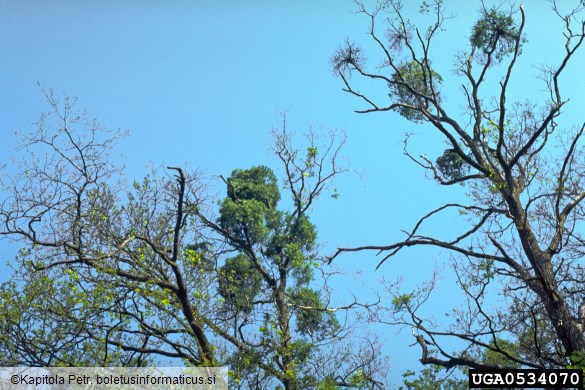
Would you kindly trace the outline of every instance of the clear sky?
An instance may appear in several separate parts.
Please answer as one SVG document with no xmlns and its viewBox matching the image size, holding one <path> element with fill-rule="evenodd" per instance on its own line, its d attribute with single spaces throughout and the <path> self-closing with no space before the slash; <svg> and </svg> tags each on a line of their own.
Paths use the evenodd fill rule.
<svg viewBox="0 0 585 390">
<path fill-rule="evenodd" d="M 17 140 L 14 131 L 27 131 L 40 112 L 49 109 L 36 83 L 79 97 L 79 105 L 107 127 L 128 129 L 131 135 L 120 144 L 130 179 L 138 179 L 147 173 L 146 165 L 151 162 L 156 166 L 188 163 L 191 167 L 203 169 L 209 175 L 229 175 L 232 169 L 264 164 L 280 168 L 269 152 L 271 128 L 277 124 L 277 112 L 287 110 L 290 127 L 301 133 L 310 124 L 319 127 L 345 129 L 349 138 L 345 153 L 354 169 L 362 175 L 349 175 L 336 182 L 341 197 L 336 200 L 326 197 L 316 204 L 312 217 L 328 250 L 341 246 L 390 243 L 402 238 L 400 229 L 409 229 L 421 215 L 449 200 L 462 199 L 462 188 L 446 189 L 424 179 L 424 173 L 403 156 L 400 142 L 405 131 L 416 131 L 415 150 L 435 158 L 445 149 L 442 140 L 428 127 L 408 123 L 395 114 L 357 115 L 352 110 L 364 107 L 357 100 L 343 93 L 341 80 L 333 76 L 328 59 L 346 37 L 364 44 L 373 66 L 379 61 L 366 37 L 367 19 L 354 13 L 353 1 L 226 1 L 64 1 L 0 0 L 0 159 L 9 165 Z M 402 275 L 411 287 L 429 275 L 436 261 L 447 261 L 446 253 L 415 250 L 405 252 L 374 272 L 378 260 L 370 253 L 341 257 L 338 265 L 364 273 L 356 280 L 341 282 L 336 288 L 341 292 L 366 292 L 381 276 L 391 280 Z M 541 95 L 543 87 L 535 81 L 535 63 L 558 62 L 549 44 L 559 40 L 560 30 L 546 10 L 549 4 L 535 1 L 525 5 L 528 38 L 517 79 L 512 83 L 513 100 Z M 450 72 L 454 54 L 465 42 L 480 2 L 447 0 L 446 4 L 455 17 L 446 23 L 446 31 L 433 52 L 437 69 L 444 75 L 448 107 L 459 111 L 460 83 Z M 419 348 L 408 346 L 413 342 L 409 329 L 395 337 L 396 329 L 381 326 L 377 330 L 387 335 L 385 350 L 392 359 L 391 382 L 398 385 L 402 373 L 409 368 L 418 369 Z M 568 107 L 569 115 L 582 113 L 585 94 L 583 79 L 575 75 L 579 68 L 574 65 L 564 82 L 572 102 Z M 430 229 L 446 235 L 459 226 L 448 218 Z M 10 261 L 14 247 L 0 241 L 0 262 Z M 451 299 L 448 279 L 437 301 Z M 384 95 L 383 85 L 378 85 L 377 93 Z M 410 12 L 415 22 L 419 22 L 416 12 Z M 583 63 L 583 55 L 575 63 Z"/>
</svg>

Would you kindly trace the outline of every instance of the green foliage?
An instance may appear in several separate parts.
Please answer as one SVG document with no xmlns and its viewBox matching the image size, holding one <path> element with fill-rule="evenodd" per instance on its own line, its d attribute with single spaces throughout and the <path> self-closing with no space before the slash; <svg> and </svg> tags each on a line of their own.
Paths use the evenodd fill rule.
<svg viewBox="0 0 585 390">
<path fill-rule="evenodd" d="M 335 379 L 333 377 L 329 376 L 324 379 L 316 386 L 316 390 L 337 390 L 338 388 L 336 385 Z"/>
<path fill-rule="evenodd" d="M 417 377 L 415 372 L 410 370 L 403 374 L 403 382 L 404 386 L 400 386 L 399 390 L 435 390 L 439 389 L 460 390 L 468 389 L 468 384 L 466 379 L 451 378 L 443 374 L 445 369 L 439 366 L 433 365 L 425 366 Z"/>
<path fill-rule="evenodd" d="M 513 360 L 498 352 L 490 349 L 486 349 L 483 359 L 484 363 L 492 365 L 499 365 L 504 366 L 508 368 L 520 368 L 519 364 Z M 515 358 L 519 358 L 519 348 L 518 344 L 504 339 L 499 339 L 496 344 L 495 342 L 490 343 L 490 347 L 496 348 L 506 353 Z"/>
<path fill-rule="evenodd" d="M 226 198 L 223 203 L 221 209 L 220 226 L 238 239 L 245 242 L 256 243 L 263 241 L 267 237 L 268 233 L 265 222 L 266 214 L 266 208 L 265 204 L 256 200 L 244 200 L 237 203 L 230 198 Z"/>
<path fill-rule="evenodd" d="M 573 352 L 570 357 L 571 365 L 568 365 L 567 368 L 578 368 L 585 369 L 585 353 L 578 351 L 577 352 Z"/>
<path fill-rule="evenodd" d="M 276 177 L 270 169 L 264 166 L 259 166 L 246 170 L 235 169 L 227 182 L 227 196 L 224 200 L 220 212 L 220 226 L 240 240 L 254 244 L 262 242 L 267 238 L 270 228 L 274 226 L 278 214 L 274 209 L 280 198 Z"/>
<path fill-rule="evenodd" d="M 260 273 L 253 265 L 249 258 L 245 254 L 240 254 L 235 257 L 227 259 L 225 263 L 218 271 L 219 293 L 224 299 L 226 304 L 232 307 L 237 311 L 249 312 L 252 308 L 252 302 L 261 289 L 262 283 L 262 278 Z"/>
<path fill-rule="evenodd" d="M 494 277 L 496 273 L 494 269 L 494 262 L 493 258 L 488 260 L 482 260 L 479 264 L 478 269 L 480 273 L 479 277 L 484 280 L 488 280 L 493 278 Z"/>
<path fill-rule="evenodd" d="M 309 288 L 298 288 L 290 294 L 290 300 L 292 304 L 297 305 L 295 309 L 296 313 L 296 327 L 299 333 L 321 339 L 336 332 L 339 328 L 339 323 L 333 313 L 326 310 L 317 291 Z"/>
<path fill-rule="evenodd" d="M 290 265 L 291 275 L 294 276 L 298 285 L 307 285 L 313 278 L 313 271 L 311 265 L 306 256 L 306 253 L 302 251 L 300 243 L 290 242 L 285 245 L 282 252 L 289 265 Z"/>
<path fill-rule="evenodd" d="M 308 165 L 315 161 L 316 158 L 318 154 L 318 150 L 317 147 L 313 146 L 311 146 L 307 148 L 307 155 L 306 160 Z"/>
<path fill-rule="evenodd" d="M 506 188 L 506 187 L 505 183 L 501 182 L 495 182 L 494 184 L 490 184 L 488 188 L 488 190 L 492 193 L 496 193 Z"/>
<path fill-rule="evenodd" d="M 192 244 L 194 245 L 189 245 L 184 249 L 183 256 L 186 268 L 189 269 L 195 270 L 201 274 L 206 273 L 211 273 L 214 269 L 214 265 L 212 261 L 207 257 L 207 250 L 202 248 L 197 244 Z"/>
<path fill-rule="evenodd" d="M 442 155 L 436 159 L 436 163 L 438 170 L 442 173 L 444 177 L 450 180 L 456 180 L 461 178 L 465 176 L 468 170 L 468 167 L 462 157 L 453 149 L 446 149 Z"/>
<path fill-rule="evenodd" d="M 298 244 L 303 251 L 312 251 L 315 246 L 317 234 L 314 224 L 311 223 L 309 219 L 306 215 L 302 215 L 298 217 L 296 221 L 293 221 L 291 216 L 289 215 L 287 219 L 287 225 L 290 225 L 289 233 L 289 237 L 288 237 L 290 241 Z"/>
<path fill-rule="evenodd" d="M 273 260 L 275 264 L 287 264 L 291 275 L 295 278 L 298 285 L 305 285 L 313 279 L 312 263 L 308 257 L 315 248 L 317 233 L 315 227 L 306 215 L 297 216 L 289 213 L 279 214 L 280 219 L 272 231 L 272 235 L 266 243 L 266 247 L 264 252 L 267 257 Z"/>
<path fill-rule="evenodd" d="M 458 378 L 455 374 L 458 372 L 447 372 L 445 368 L 437 365 L 426 365 L 417 375 L 414 371 L 410 370 L 403 374 L 403 385 L 398 389 L 405 390 L 425 390 L 448 389 L 458 390 L 468 389 L 467 378 Z M 481 354 L 478 360 L 485 364 L 494 365 L 499 365 L 511 368 L 520 368 L 519 364 L 499 353 L 491 350 L 487 350 Z M 500 338 L 497 342 L 497 348 L 515 357 L 518 357 L 518 344 Z M 496 348 L 496 343 L 491 342 L 490 346 Z"/>
<path fill-rule="evenodd" d="M 395 296 L 392 301 L 393 306 L 394 310 L 398 311 L 403 310 L 404 306 L 408 305 L 412 297 L 412 294 L 404 294 L 399 296 Z"/>
<path fill-rule="evenodd" d="M 428 65 L 423 66 L 414 60 L 399 67 L 398 71 L 392 75 L 393 83 L 389 83 L 390 92 L 390 96 L 396 98 L 397 102 L 419 108 L 425 108 L 427 103 L 424 97 L 434 99 L 438 99 L 438 88 L 442 81 L 442 77 Z M 425 119 L 424 115 L 419 111 L 409 107 L 397 107 L 398 113 L 407 119 L 415 122 L 419 122 Z"/>
<path fill-rule="evenodd" d="M 305 340 L 301 339 L 294 341 L 290 344 L 291 354 L 296 365 L 303 364 L 307 362 L 311 356 L 314 346 L 314 344 Z"/>
<path fill-rule="evenodd" d="M 349 379 L 349 383 L 352 389 L 353 388 L 360 389 L 364 389 L 368 388 L 368 383 L 365 375 L 363 369 L 358 369 Z"/>
<path fill-rule="evenodd" d="M 584 376 L 585 378 L 585 353 L 580 351 L 576 351 L 571 354 L 570 358 L 571 364 L 566 366 L 566 368 L 571 369 L 580 369 L 584 371 Z M 584 378 L 583 384 L 584 388 L 585 386 L 585 380 Z"/>
<path fill-rule="evenodd" d="M 583 370 L 584 378 L 585 376 L 585 353 L 580 351 L 577 351 L 572 353 L 570 357 L 569 357 L 571 361 L 571 364 L 567 365 L 567 369 L 568 368 L 580 369 Z M 585 379 L 583 379 L 583 386 L 585 386 Z"/>
<path fill-rule="evenodd" d="M 104 325 L 111 322 L 100 308 L 109 300 L 112 288 L 103 284 L 96 283 L 93 290 L 84 290 L 80 275 L 77 271 L 67 268 L 61 273 L 35 272 L 30 269 L 24 268 L 17 271 L 10 280 L 0 285 L 0 365 L 5 366 L 102 366 L 106 365 L 119 366 L 137 365 L 138 361 L 132 358 L 131 354 L 118 350 L 110 350 L 106 352 L 106 345 L 88 334 L 88 329 L 98 338 L 103 336 Z M 115 332 L 111 332 L 110 337 L 114 337 Z"/>
<path fill-rule="evenodd" d="M 470 37 L 470 41 L 472 46 L 481 50 L 484 55 L 492 55 L 495 62 L 500 62 L 504 57 L 513 53 L 515 49 L 515 44 L 518 37 L 518 30 L 511 15 L 505 14 L 494 8 L 487 10 L 483 10 L 481 18 L 475 23 Z"/>
<path fill-rule="evenodd" d="M 259 340 L 258 355 L 238 352 L 232 366 L 234 379 L 253 387 L 259 387 L 264 373 L 258 368 L 260 357 L 271 365 L 273 360 L 282 359 L 290 362 L 284 367 L 273 367 L 277 371 L 282 372 L 288 379 L 302 387 L 316 386 L 322 378 L 313 377 L 314 372 L 306 370 L 314 355 L 315 343 L 336 335 L 340 325 L 334 313 L 327 310 L 317 290 L 308 287 L 314 276 L 317 233 L 314 225 L 306 215 L 298 212 L 282 212 L 275 208 L 280 196 L 275 177 L 271 170 L 265 167 L 255 167 L 248 170 L 234 170 L 231 177 L 227 180 L 228 190 L 220 210 L 220 225 L 247 245 L 242 245 L 240 254 L 226 260 L 224 265 L 218 270 L 219 282 L 218 292 L 226 304 L 239 312 L 247 313 L 246 321 L 257 323 Z M 283 304 L 288 308 L 289 318 L 279 318 L 280 312 L 276 307 L 268 307 L 266 302 L 272 302 L 276 293 L 273 288 L 282 288 L 286 292 Z M 308 147 L 305 163 L 310 166 L 319 153 L 316 147 Z M 270 283 L 265 283 L 259 267 L 263 267 L 267 273 L 275 276 L 276 287 L 271 287 Z M 258 306 L 263 310 L 253 311 L 253 300 L 264 302 Z M 261 264 L 253 263 L 251 251 L 261 260 Z M 290 327 L 283 327 L 282 322 L 289 322 Z"/>
<path fill-rule="evenodd" d="M 256 200 L 264 204 L 269 209 L 274 208 L 280 199 L 280 195 L 276 177 L 271 169 L 265 166 L 257 166 L 246 170 L 239 169 L 235 169 L 228 180 L 227 196 L 234 201 Z"/>
<path fill-rule="evenodd" d="M 316 263 L 316 229 L 305 214 L 332 178 L 344 170 L 336 164 L 339 147 L 331 134 L 330 144 L 315 146 L 318 136 L 311 129 L 308 149 L 294 148 L 284 128 L 274 149 L 286 167 L 288 189 L 293 198 L 292 210 L 288 214 L 277 210 L 280 195 L 275 174 L 265 166 L 234 170 L 226 181 L 227 195 L 219 203 L 219 219 L 206 215 L 210 207 L 198 176 L 172 166 L 168 175 L 153 173 L 123 190 L 123 170 L 110 163 L 110 148 L 116 137 L 102 140 L 93 132 L 101 127 L 92 121 L 91 132 L 75 133 L 80 118 L 69 117 L 71 107 L 66 104 L 62 111 L 52 97 L 47 96 L 56 111 L 49 115 L 60 118 L 55 135 L 41 118 L 40 128 L 23 142 L 23 150 L 42 145 L 47 159 L 23 160 L 27 178 L 24 184 L 8 175 L 1 177 L 14 198 L 3 203 L 4 233 L 22 239 L 29 247 L 16 262 L 16 279 L 0 287 L 0 362 L 4 365 L 142 365 L 161 358 L 189 366 L 230 365 L 231 384 L 244 388 L 274 388 L 277 381 L 286 388 L 313 388 L 333 371 L 336 376 L 356 372 L 356 368 L 371 364 L 346 358 L 356 356 L 344 346 L 346 332 L 337 332 L 338 322 L 321 301 L 318 291 L 309 289 Z M 314 285 L 327 284 L 329 273 L 325 273 Z M 340 344 L 343 353 L 335 355 Z"/>
<path fill-rule="evenodd" d="M 230 355 L 226 363 L 230 368 L 228 375 L 234 385 L 239 386 L 244 382 L 249 384 L 253 383 L 257 384 L 266 379 L 266 374 L 257 369 L 258 365 L 262 360 L 262 357 L 260 353 L 251 349 L 246 350 L 239 350 Z M 261 386 L 257 386 L 256 387 L 261 388 Z"/>
</svg>

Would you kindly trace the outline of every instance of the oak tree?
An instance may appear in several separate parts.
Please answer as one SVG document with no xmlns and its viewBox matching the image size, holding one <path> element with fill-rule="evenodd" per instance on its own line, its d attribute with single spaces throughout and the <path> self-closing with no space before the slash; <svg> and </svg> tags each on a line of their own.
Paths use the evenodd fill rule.
<svg viewBox="0 0 585 390">
<path fill-rule="evenodd" d="M 405 249 L 416 247 L 434 247 L 453 256 L 454 278 L 467 301 L 450 311 L 443 327 L 424 315 L 424 307 L 436 289 L 435 279 L 409 293 L 399 292 L 396 285 L 389 286 L 393 300 L 383 321 L 410 327 L 421 350 L 421 362 L 450 368 L 458 366 L 477 368 L 493 367 L 558 368 L 579 360 L 585 353 L 585 335 L 578 309 L 585 291 L 583 219 L 585 193 L 583 143 L 584 124 L 563 115 L 570 106 L 582 104 L 563 93 L 563 87 L 578 81 L 566 76 L 574 66 L 585 36 L 582 1 L 570 4 L 551 1 L 549 22 L 560 29 L 560 54 L 551 64 L 539 65 L 540 75 L 535 80 L 547 91 L 541 101 L 514 97 L 512 84 L 527 77 L 518 67 L 527 65 L 521 50 L 527 45 L 525 24 L 539 5 L 490 7 L 482 3 L 475 23 L 469 26 L 468 43 L 454 54 L 454 74 L 448 75 L 435 68 L 438 56 L 445 56 L 447 46 L 437 46 L 451 19 L 457 24 L 463 21 L 448 14 L 443 0 L 421 2 L 421 20 L 430 21 L 426 27 L 411 21 L 400 1 L 381 1 L 372 10 L 358 2 L 359 12 L 367 18 L 369 38 L 378 51 L 369 56 L 381 59 L 378 67 L 368 65 L 365 50 L 349 40 L 332 56 L 333 69 L 343 83 L 343 90 L 364 104 L 357 113 L 393 112 L 430 130 L 447 144 L 445 151 L 434 159 L 425 155 L 418 157 L 410 152 L 412 137 L 406 135 L 404 153 L 410 160 L 424 169 L 438 184 L 465 191 L 467 203 L 451 202 L 425 213 L 400 242 L 339 249 L 333 257 L 345 252 L 373 250 L 382 255 L 381 264 Z M 425 227 L 451 211 L 459 212 L 464 230 L 448 229 L 443 237 L 425 233 Z M 388 92 L 384 95 L 362 91 L 360 81 L 371 81 L 366 88 L 376 85 Z M 448 103 L 455 95 L 463 96 L 463 106 Z M 552 51 L 542 46 L 543 61 L 549 61 Z M 445 88 L 446 82 L 459 84 L 460 92 Z"/>
<path fill-rule="evenodd" d="M 386 366 L 375 340 L 361 335 L 351 312 L 362 305 L 358 302 L 337 305 L 328 281 L 335 274 L 320 254 L 316 229 L 309 216 L 312 207 L 337 175 L 348 170 L 339 155 L 345 139 L 332 131 L 325 139 L 309 130 L 304 148 L 297 146 L 284 121 L 281 129 L 275 131 L 274 151 L 284 169 L 284 191 L 290 198 L 290 207 L 282 207 L 279 181 L 271 169 L 263 165 L 233 171 L 223 182 L 227 195 L 222 199 L 209 195 L 203 174 L 178 167 L 152 171 L 141 180 L 126 186 L 123 168 L 111 154 L 121 133 L 108 131 L 76 109 L 76 99 L 55 96 L 49 89 L 45 91 L 51 110 L 40 117 L 33 132 L 22 139 L 21 159 L 14 166 L 16 174 L 6 171 L 2 174 L 2 188 L 6 196 L 0 209 L 1 235 L 17 241 L 23 248 L 15 263 L 13 279 L 0 287 L 0 357 L 4 365 L 144 365 L 164 363 L 204 366 L 229 365 L 233 388 L 264 388 L 277 385 L 289 389 L 335 386 L 381 388 Z"/>
</svg>

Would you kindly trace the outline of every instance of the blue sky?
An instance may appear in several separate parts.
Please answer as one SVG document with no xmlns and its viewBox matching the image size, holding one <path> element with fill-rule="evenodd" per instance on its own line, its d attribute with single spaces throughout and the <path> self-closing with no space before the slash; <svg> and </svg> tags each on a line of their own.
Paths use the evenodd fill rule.
<svg viewBox="0 0 585 390">
<path fill-rule="evenodd" d="M 372 53 L 366 34 L 368 19 L 354 13 L 353 1 L 179 1 L 0 1 L 0 132 L 0 160 L 8 163 L 17 141 L 14 131 L 26 131 L 41 112 L 48 108 L 36 82 L 79 98 L 79 105 L 107 127 L 128 129 L 131 135 L 120 144 L 130 179 L 138 179 L 147 173 L 146 165 L 151 162 L 156 166 L 188 163 L 191 167 L 203 169 L 208 175 L 229 175 L 232 169 L 261 164 L 279 168 L 269 149 L 271 128 L 278 124 L 277 113 L 286 109 L 290 127 L 301 133 L 310 123 L 316 127 L 346 129 L 348 140 L 345 152 L 353 168 L 362 175 L 347 175 L 336 183 L 341 196 L 337 201 L 326 196 L 316 204 L 312 217 L 328 250 L 340 246 L 389 243 L 402 238 L 400 230 L 410 228 L 421 215 L 444 202 L 464 197 L 461 188 L 442 188 L 424 178 L 424 173 L 402 156 L 402 133 L 415 131 L 415 151 L 435 157 L 445 148 L 442 140 L 427 126 L 408 123 L 395 114 L 359 115 L 352 111 L 362 107 L 360 102 L 341 91 L 342 82 L 332 74 L 329 58 L 346 37 L 364 45 L 367 54 Z M 560 31 L 543 1 L 526 4 L 528 41 L 519 67 L 518 78 L 512 84 L 511 100 L 542 95 L 542 85 L 535 82 L 535 64 L 554 61 L 556 52 L 547 46 L 559 40 Z M 411 287 L 429 275 L 435 261 L 448 259 L 444 253 L 433 251 L 406 251 L 374 272 L 378 261 L 371 252 L 339 258 L 338 265 L 364 273 L 359 279 L 339 283 L 338 291 L 365 291 L 383 276 L 391 280 L 402 274 Z M 480 2 L 446 1 L 455 18 L 446 22 L 446 30 L 434 49 L 435 65 L 444 77 L 448 107 L 459 111 L 460 83 L 450 73 L 454 53 L 464 44 Z M 386 351 L 392 359 L 391 380 L 395 385 L 406 368 L 418 368 L 419 351 L 408 332 L 395 338 L 396 329 L 379 328 L 387 337 Z M 582 79 L 576 76 L 579 67 L 573 65 L 564 83 L 573 102 L 567 108 L 570 117 L 582 112 L 585 95 Z M 430 228 L 443 234 L 459 226 L 448 217 Z M 0 241 L 0 262 L 10 260 L 15 247 Z M 451 300 L 448 280 L 437 300 Z M 364 86 L 384 95 L 383 85 Z M 420 22 L 415 12 L 411 12 L 414 22 Z M 582 56 L 573 63 L 584 63 Z M 370 63 L 378 63 L 375 54 Z"/>
</svg>

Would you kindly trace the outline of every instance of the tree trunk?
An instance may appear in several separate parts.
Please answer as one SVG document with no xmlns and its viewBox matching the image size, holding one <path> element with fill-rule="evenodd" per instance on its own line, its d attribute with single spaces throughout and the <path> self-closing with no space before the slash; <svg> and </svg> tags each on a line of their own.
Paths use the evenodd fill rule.
<svg viewBox="0 0 585 390">
<path fill-rule="evenodd" d="M 527 285 L 540 297 L 550 320 L 560 341 L 565 349 L 566 356 L 570 357 L 573 352 L 585 352 L 585 337 L 579 326 L 578 319 L 572 313 L 566 302 L 558 290 L 558 285 L 552 263 L 553 255 L 541 249 L 527 219 L 518 197 L 510 196 L 508 200 L 509 209 L 516 222 L 516 228 L 525 253 L 533 268 L 535 279 L 525 281 Z"/>
</svg>

